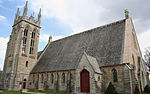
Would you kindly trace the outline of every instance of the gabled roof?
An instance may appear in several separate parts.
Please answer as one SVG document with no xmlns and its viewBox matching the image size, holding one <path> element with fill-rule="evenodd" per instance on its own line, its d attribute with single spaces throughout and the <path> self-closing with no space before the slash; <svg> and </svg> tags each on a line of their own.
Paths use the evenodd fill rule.
<svg viewBox="0 0 150 94">
<path fill-rule="evenodd" d="M 122 52 L 124 39 L 125 27 L 125 19 L 118 21 L 110 24 L 95 28 L 81 33 L 77 34 L 51 42 L 51 43 L 47 48 L 31 72 L 32 73 L 43 72 L 58 71 L 63 70 L 67 70 L 76 69 L 78 65 L 80 59 L 84 50 L 87 54 L 95 58 L 96 58 L 97 61 L 100 67 L 102 66 L 106 66 L 122 64 L 121 63 Z"/>
<path fill-rule="evenodd" d="M 84 51 L 83 55 L 85 55 L 89 63 L 93 69 L 95 73 L 103 74 L 102 73 L 100 69 L 97 61 L 96 58 L 95 58 L 91 56 L 87 55 L 88 54 Z"/>
</svg>

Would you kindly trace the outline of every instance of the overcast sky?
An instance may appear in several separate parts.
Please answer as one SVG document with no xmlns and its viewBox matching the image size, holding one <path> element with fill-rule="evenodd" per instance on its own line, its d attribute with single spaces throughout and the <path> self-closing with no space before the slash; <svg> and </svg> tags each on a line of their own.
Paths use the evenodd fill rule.
<svg viewBox="0 0 150 94">
<path fill-rule="evenodd" d="M 150 1 L 148 0 L 28 0 L 29 2 L 29 8 L 28 15 L 32 14 L 34 10 L 34 13 L 37 18 L 37 12 L 38 14 L 40 8 L 42 9 L 41 32 L 40 39 L 39 50 L 42 50 L 45 46 L 48 40 L 49 35 L 52 35 L 54 40 L 73 34 L 99 26 L 113 22 L 118 21 L 116 20 L 124 19 L 124 9 L 128 9 L 130 13 L 128 14 L 132 17 L 138 37 L 140 45 L 142 52 L 143 52 L 146 47 L 150 46 L 150 5 Z M 25 0 L 0 0 L 0 68 L 2 69 L 4 61 L 5 54 L 7 42 L 12 29 L 11 27 L 13 24 L 15 13 L 18 7 L 22 11 L 25 3 Z M 22 12 L 21 13 L 20 15 L 22 15 Z"/>
</svg>

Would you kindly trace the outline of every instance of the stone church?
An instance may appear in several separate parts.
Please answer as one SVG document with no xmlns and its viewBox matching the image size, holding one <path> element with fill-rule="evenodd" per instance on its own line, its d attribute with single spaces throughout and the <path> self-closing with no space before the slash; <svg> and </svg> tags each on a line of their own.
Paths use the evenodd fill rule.
<svg viewBox="0 0 150 94">
<path fill-rule="evenodd" d="M 36 20 L 32 14 L 29 18 L 27 15 L 28 7 L 27 2 L 26 3 L 23 13 L 20 17 L 20 11 L 18 8 L 15 18 L 14 23 L 7 47 L 3 72 L 3 76 L 2 81 L 3 85 L 3 89 L 14 90 L 24 89 L 41 90 L 64 91 L 73 93 L 74 94 L 79 94 L 83 93 L 92 94 L 104 94 L 110 82 L 113 84 L 119 94 L 133 94 L 136 86 L 142 92 L 144 88 L 148 81 L 147 71 L 145 66 L 143 62 L 142 56 L 133 23 L 128 11 L 125 9 L 125 19 L 120 20 L 103 26 L 98 27 L 76 34 L 54 41 L 52 41 L 51 35 L 47 44 L 43 51 L 38 52 L 38 46 L 40 34 L 41 9 L 39 12 L 38 17 Z"/>
</svg>

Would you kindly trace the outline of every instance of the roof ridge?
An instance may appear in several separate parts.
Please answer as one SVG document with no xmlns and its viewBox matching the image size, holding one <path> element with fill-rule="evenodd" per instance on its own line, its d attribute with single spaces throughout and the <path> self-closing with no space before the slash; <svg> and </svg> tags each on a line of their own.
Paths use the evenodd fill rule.
<svg viewBox="0 0 150 94">
<path fill-rule="evenodd" d="M 85 31 L 74 34 L 67 36 L 57 40 L 51 42 L 53 43 L 54 42 L 61 41 L 61 40 L 69 38 L 77 35 L 82 34 L 89 32 L 94 31 L 97 29 L 103 28 L 116 24 L 126 20 L 127 19 L 124 19 L 120 20 L 107 24 L 100 26 L 87 30 L 85 30 Z"/>
</svg>

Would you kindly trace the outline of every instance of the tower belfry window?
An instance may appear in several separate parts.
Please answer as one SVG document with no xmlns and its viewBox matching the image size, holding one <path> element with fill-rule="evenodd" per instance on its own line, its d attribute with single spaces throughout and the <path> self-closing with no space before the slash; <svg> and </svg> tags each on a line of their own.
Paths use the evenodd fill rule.
<svg viewBox="0 0 150 94">
<path fill-rule="evenodd" d="M 32 32 L 31 38 L 30 47 L 30 52 L 28 53 L 33 54 L 34 52 L 34 50 L 35 38 L 36 33 L 34 32 L 35 30 Z"/>
<path fill-rule="evenodd" d="M 30 54 L 33 54 L 33 49 L 34 48 L 30 47 Z"/>
<path fill-rule="evenodd" d="M 31 42 L 30 46 L 34 46 L 34 40 L 31 40 Z"/>
<path fill-rule="evenodd" d="M 53 82 L 54 78 L 53 74 L 51 74 L 51 75 L 51 82 L 53 85 L 54 80 Z"/>
<path fill-rule="evenodd" d="M 33 31 L 32 34 L 31 38 L 35 38 L 35 33 Z"/>
<path fill-rule="evenodd" d="M 24 36 L 27 36 L 28 35 L 28 31 L 27 27 L 24 31 Z"/>
<path fill-rule="evenodd" d="M 23 42 L 22 53 L 25 53 L 27 40 L 28 32 L 28 28 L 25 28 L 24 33 L 23 31 L 24 35 L 23 38 Z"/>
</svg>

